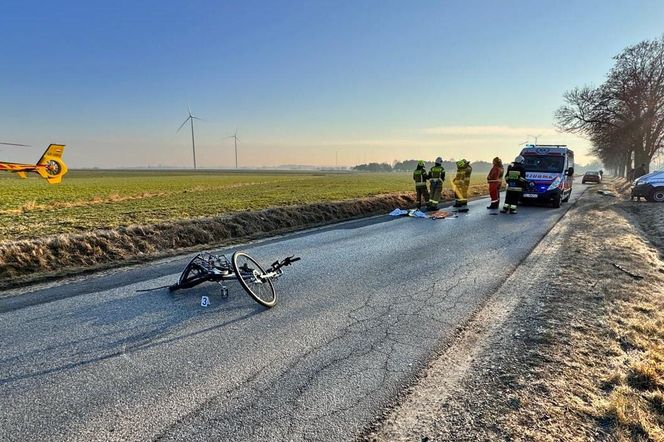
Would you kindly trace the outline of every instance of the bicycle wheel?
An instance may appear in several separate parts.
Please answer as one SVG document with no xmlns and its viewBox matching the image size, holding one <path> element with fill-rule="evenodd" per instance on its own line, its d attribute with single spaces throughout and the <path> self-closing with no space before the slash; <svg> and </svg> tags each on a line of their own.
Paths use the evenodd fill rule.
<svg viewBox="0 0 664 442">
<path fill-rule="evenodd" d="M 252 258 L 244 252 L 235 252 L 232 257 L 232 263 L 233 269 L 238 280 L 244 289 L 255 301 L 264 306 L 269 308 L 274 306 L 277 300 L 276 293 L 272 282 L 269 278 L 263 277 L 266 273 L 262 267 Z"/>
</svg>

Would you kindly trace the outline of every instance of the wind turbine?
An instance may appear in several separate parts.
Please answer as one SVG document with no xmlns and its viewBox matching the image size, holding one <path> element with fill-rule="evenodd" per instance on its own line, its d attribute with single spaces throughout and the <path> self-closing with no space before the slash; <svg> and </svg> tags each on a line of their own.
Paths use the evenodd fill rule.
<svg viewBox="0 0 664 442">
<path fill-rule="evenodd" d="M 528 135 L 527 134 L 528 138 L 532 138 L 531 137 L 535 139 L 535 145 L 539 144 L 538 143 L 538 138 L 543 134 L 540 134 L 536 135 Z"/>
<path fill-rule="evenodd" d="M 226 137 L 227 138 L 232 138 L 234 139 L 235 155 L 235 169 L 238 169 L 238 156 L 237 143 L 239 140 L 239 138 L 237 136 L 237 127 L 234 134 L 234 135 Z"/>
<path fill-rule="evenodd" d="M 193 115 L 189 106 L 188 107 L 188 116 L 177 130 L 176 132 L 177 134 L 188 121 L 191 123 L 192 148 L 193 154 L 193 160 L 194 170 L 198 169 L 197 168 L 196 159 L 195 145 L 194 126 L 194 120 L 201 120 L 201 119 Z"/>
</svg>

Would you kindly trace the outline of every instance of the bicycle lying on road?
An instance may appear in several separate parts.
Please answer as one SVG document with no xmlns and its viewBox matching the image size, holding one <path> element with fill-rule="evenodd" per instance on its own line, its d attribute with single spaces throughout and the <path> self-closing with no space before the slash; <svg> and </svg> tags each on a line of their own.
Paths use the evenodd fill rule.
<svg viewBox="0 0 664 442">
<path fill-rule="evenodd" d="M 302 258 L 291 256 L 279 261 L 275 261 L 268 269 L 263 269 L 258 262 L 246 253 L 237 251 L 233 254 L 230 260 L 224 255 L 216 255 L 208 253 L 200 253 L 189 262 L 177 282 L 169 287 L 169 291 L 191 288 L 205 282 L 215 282 L 221 285 L 221 292 L 223 297 L 228 296 L 228 290 L 224 282 L 237 279 L 245 291 L 258 303 L 269 308 L 276 304 L 277 298 L 273 282 L 275 280 L 283 275 L 283 269 Z"/>
</svg>

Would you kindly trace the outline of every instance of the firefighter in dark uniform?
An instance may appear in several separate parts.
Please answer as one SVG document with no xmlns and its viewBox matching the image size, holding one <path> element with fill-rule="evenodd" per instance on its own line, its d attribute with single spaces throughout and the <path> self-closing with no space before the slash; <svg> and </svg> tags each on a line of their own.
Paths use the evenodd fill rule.
<svg viewBox="0 0 664 442">
<path fill-rule="evenodd" d="M 428 205 L 430 196 L 427 188 L 427 184 L 428 174 L 425 168 L 425 162 L 421 160 L 418 163 L 417 167 L 413 173 L 413 177 L 415 184 L 417 207 L 419 209 L 421 209 L 423 203 Z"/>
<path fill-rule="evenodd" d="M 467 160 L 464 159 L 457 161 L 457 173 L 453 181 L 456 198 L 453 207 L 458 208 L 458 211 L 463 212 L 468 211 L 467 205 L 468 201 L 468 190 L 470 183 L 470 179 L 472 171 L 472 168 Z"/>
<path fill-rule="evenodd" d="M 525 187 L 526 181 L 525 177 L 526 173 L 525 169 L 523 165 L 525 159 L 521 156 L 517 156 L 514 162 L 508 166 L 505 178 L 507 185 L 505 203 L 501 212 L 504 213 L 516 214 L 518 202 L 522 194 Z"/>
<path fill-rule="evenodd" d="M 443 161 L 441 157 L 437 157 L 435 161 L 435 165 L 431 168 L 429 173 L 430 185 L 430 198 L 428 206 L 430 209 L 437 210 L 440 201 L 443 183 L 445 178 L 445 170 L 442 164 Z"/>
</svg>

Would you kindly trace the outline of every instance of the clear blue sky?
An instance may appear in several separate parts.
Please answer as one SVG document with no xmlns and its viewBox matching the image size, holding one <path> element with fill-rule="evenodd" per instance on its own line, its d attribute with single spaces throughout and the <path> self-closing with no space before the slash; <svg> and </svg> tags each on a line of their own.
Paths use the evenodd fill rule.
<svg viewBox="0 0 664 442">
<path fill-rule="evenodd" d="M 45 2 L 4 0 L 0 12 L 0 141 L 22 142 L 35 146 L 24 151 L 2 148 L 2 159 L 29 160 L 50 141 L 68 144 L 67 157 L 72 167 L 101 166 L 190 165 L 191 159 L 189 131 L 174 132 L 186 116 L 187 105 L 204 120 L 196 126 L 199 164 L 210 167 L 233 165 L 231 140 L 223 139 L 239 127 L 241 165 L 254 166 L 290 163 L 329 165 L 372 161 L 432 157 L 490 159 L 496 154 L 512 158 L 528 135 L 542 135 L 540 143 L 568 142 L 582 154 L 588 143 L 552 130 L 552 116 L 565 90 L 578 85 L 599 83 L 611 65 L 611 57 L 628 45 L 664 33 L 664 4 L 661 0 L 635 1 L 277 1 L 59 1 Z"/>
</svg>

